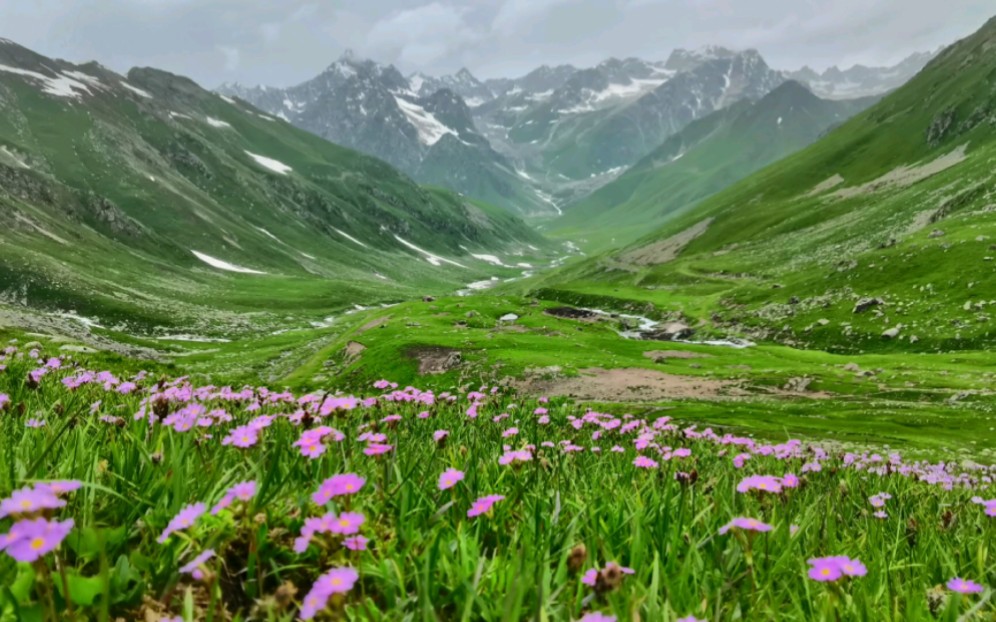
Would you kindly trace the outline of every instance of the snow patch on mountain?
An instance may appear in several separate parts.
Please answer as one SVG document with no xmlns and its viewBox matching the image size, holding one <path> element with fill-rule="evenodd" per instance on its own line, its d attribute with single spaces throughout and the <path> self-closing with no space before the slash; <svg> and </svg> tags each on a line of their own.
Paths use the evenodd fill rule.
<svg viewBox="0 0 996 622">
<path fill-rule="evenodd" d="M 641 79 L 633 78 L 627 83 L 611 83 L 606 88 L 599 91 L 585 89 L 585 96 L 582 102 L 572 107 L 560 110 L 560 114 L 581 114 L 590 112 L 636 98 L 652 91 L 667 82 L 676 72 L 661 72 L 658 77 Z"/>
<path fill-rule="evenodd" d="M 470 295 L 475 291 L 480 291 L 489 289 L 494 287 L 500 283 L 500 279 L 497 277 L 492 277 L 489 279 L 478 281 L 467 284 L 466 288 L 456 292 L 456 296 L 465 297 Z"/>
<path fill-rule="evenodd" d="M 337 228 L 333 228 L 336 232 L 347 239 L 364 248 L 368 248 L 368 246 L 364 243 L 352 236 Z"/>
<path fill-rule="evenodd" d="M 146 91 L 132 85 L 127 82 L 122 80 L 119 84 L 126 89 L 131 92 L 145 98 L 153 99 L 152 95 Z"/>
<path fill-rule="evenodd" d="M 451 260 L 437 256 L 430 252 L 423 249 L 400 237 L 395 234 L 394 237 L 405 246 L 424 255 L 427 261 L 431 264 L 438 267 L 445 263 L 466 269 L 466 266 Z"/>
<path fill-rule="evenodd" d="M 540 200 L 549 205 L 556 211 L 558 215 L 562 215 L 564 213 L 559 206 L 554 201 L 552 196 L 538 189 L 534 188 L 534 192 Z"/>
<path fill-rule="evenodd" d="M 420 74 L 413 74 L 409 79 L 410 86 L 411 90 L 417 93 L 421 92 L 422 88 L 426 81 L 425 77 Z"/>
<path fill-rule="evenodd" d="M 259 231 L 268 237 L 277 242 L 281 244 L 285 243 L 273 234 L 267 230 L 261 227 L 254 227 Z"/>
<path fill-rule="evenodd" d="M 501 259 L 496 256 L 488 254 L 473 254 L 472 252 L 471 256 L 479 260 L 484 261 L 493 265 L 500 267 L 508 267 L 503 263 Z"/>
<path fill-rule="evenodd" d="M 394 98 L 399 108 L 413 127 L 417 130 L 420 142 L 428 146 L 432 146 L 447 134 L 451 134 L 459 138 L 458 133 L 441 122 L 432 114 L 417 104 L 395 95 Z"/>
<path fill-rule="evenodd" d="M 29 169 L 30 167 L 25 162 L 12 152 L 5 146 L 0 146 L 0 154 L 7 156 L 8 159 L 14 163 L 16 167 L 24 169 Z"/>
<path fill-rule="evenodd" d="M 526 99 L 533 101 L 540 102 L 550 99 L 553 95 L 555 91 L 554 89 L 550 89 L 545 91 L 531 94 L 526 96 Z"/>
<path fill-rule="evenodd" d="M 201 261 L 215 268 L 225 271 L 248 274 L 256 274 L 261 275 L 266 273 L 260 271 L 240 266 L 227 262 L 197 251 L 191 250 L 192 253 Z"/>
<path fill-rule="evenodd" d="M 14 217 L 20 222 L 31 227 L 36 231 L 41 234 L 63 245 L 69 246 L 69 242 L 43 227 L 32 219 L 19 212 L 15 212 Z"/>
<path fill-rule="evenodd" d="M 206 119 L 207 123 L 213 127 L 218 128 L 231 128 L 232 126 L 226 122 L 209 116 Z"/>
<path fill-rule="evenodd" d="M 94 76 L 78 71 L 72 70 L 62 72 L 62 75 L 71 79 L 82 82 L 93 88 L 103 89 L 107 86 Z"/>
<path fill-rule="evenodd" d="M 357 75 L 357 71 L 346 59 L 338 61 L 329 67 L 327 71 L 333 72 L 345 78 L 353 77 Z"/>
<path fill-rule="evenodd" d="M 279 174 L 284 175 L 293 170 L 291 167 L 274 159 L 270 158 L 247 151 L 244 152 L 248 155 L 260 165 L 270 170 Z"/>
<path fill-rule="evenodd" d="M 605 176 L 616 176 L 626 170 L 627 166 L 618 166 L 609 169 L 600 173 L 592 173 L 589 178 L 593 178 Z"/>
<path fill-rule="evenodd" d="M 43 92 L 59 97 L 79 99 L 82 94 L 92 94 L 88 84 L 65 74 L 58 74 L 54 77 L 47 76 L 36 72 L 0 64 L 0 72 L 10 73 L 32 79 L 41 83 Z M 87 75 L 92 81 L 97 79 Z M 78 72 L 71 72 L 78 75 Z"/>
</svg>

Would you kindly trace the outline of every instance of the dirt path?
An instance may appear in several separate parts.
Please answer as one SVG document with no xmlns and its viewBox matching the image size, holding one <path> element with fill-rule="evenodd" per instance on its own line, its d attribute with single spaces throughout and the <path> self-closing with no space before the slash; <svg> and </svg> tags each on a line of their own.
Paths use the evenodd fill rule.
<svg viewBox="0 0 996 622">
<path fill-rule="evenodd" d="M 670 359 L 687 359 L 710 358 L 710 355 L 688 351 L 668 350 L 670 351 L 648 351 L 643 353 L 643 356 L 657 362 L 661 362 Z"/>
<path fill-rule="evenodd" d="M 373 320 L 367 323 L 358 329 L 355 334 L 360 335 L 370 330 L 377 328 L 386 324 L 390 320 L 391 316 L 385 316 Z"/>
<path fill-rule="evenodd" d="M 514 385 L 518 390 L 531 394 L 540 394 L 550 396 L 565 396 L 588 400 L 626 402 L 659 401 L 668 399 L 741 397 L 751 395 L 742 388 L 742 381 L 723 380 L 667 374 L 659 371 L 635 368 L 609 370 L 597 368 L 579 370 L 581 376 L 569 378 L 541 379 L 529 379 L 516 381 Z"/>
</svg>

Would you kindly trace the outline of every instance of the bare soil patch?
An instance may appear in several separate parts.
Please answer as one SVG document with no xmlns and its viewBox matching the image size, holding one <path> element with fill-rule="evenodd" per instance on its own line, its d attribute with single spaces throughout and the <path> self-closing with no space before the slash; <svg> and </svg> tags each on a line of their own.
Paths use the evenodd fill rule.
<svg viewBox="0 0 996 622">
<path fill-rule="evenodd" d="M 835 175 L 815 186 L 806 196 L 807 198 L 815 196 L 834 188 L 845 182 L 845 180 L 840 174 L 835 174 Z"/>
<path fill-rule="evenodd" d="M 693 377 L 668 374 L 659 371 L 635 368 L 607 370 L 599 368 L 581 369 L 579 377 L 544 379 L 536 378 L 515 381 L 516 389 L 527 393 L 554 396 L 565 396 L 596 401 L 627 402 L 656 401 L 669 399 L 742 397 L 750 395 L 743 387 L 742 381 Z"/>
<path fill-rule="evenodd" d="M 846 199 L 891 188 L 904 188 L 930 177 L 958 164 L 966 159 L 966 150 L 969 144 L 965 143 L 953 151 L 924 164 L 901 166 L 878 178 L 859 186 L 843 188 L 829 195 L 833 198 Z"/>
<path fill-rule="evenodd" d="M 459 367 L 462 362 L 462 354 L 457 350 L 440 347 L 420 347 L 410 349 L 406 354 L 409 358 L 416 359 L 419 364 L 419 375 L 437 375 L 445 373 Z"/>
<path fill-rule="evenodd" d="M 350 341 L 344 349 L 344 355 L 347 362 L 350 363 L 354 362 L 359 359 L 362 354 L 367 348 L 365 345 L 355 341 Z"/>
<path fill-rule="evenodd" d="M 370 330 L 377 328 L 386 324 L 390 320 L 390 316 L 385 316 L 380 318 L 375 319 L 365 324 L 356 331 L 356 334 L 362 334 Z"/>
<path fill-rule="evenodd" d="M 500 326 L 494 329 L 494 332 L 509 332 L 521 334 L 527 333 L 530 331 L 527 327 L 520 325 L 503 325 L 505 326 Z"/>
<path fill-rule="evenodd" d="M 621 259 L 626 262 L 638 265 L 658 265 L 670 262 L 676 258 L 684 247 L 703 234 L 714 219 L 708 218 L 669 238 L 655 242 L 646 246 L 623 255 Z"/>
<path fill-rule="evenodd" d="M 695 352 L 683 351 L 649 351 L 643 353 L 643 356 L 656 362 L 662 362 L 669 359 L 687 359 L 710 358 L 710 355 Z"/>
</svg>

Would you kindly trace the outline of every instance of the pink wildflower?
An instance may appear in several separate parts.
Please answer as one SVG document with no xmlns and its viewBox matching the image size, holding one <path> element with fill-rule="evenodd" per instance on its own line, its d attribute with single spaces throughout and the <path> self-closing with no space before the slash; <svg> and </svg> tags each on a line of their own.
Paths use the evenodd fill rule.
<svg viewBox="0 0 996 622">
<path fill-rule="evenodd" d="M 347 473 L 345 474 L 337 475 L 327 479 L 320 485 L 318 490 L 312 496 L 312 500 L 318 505 L 323 505 L 327 503 L 334 497 L 357 494 L 365 484 L 366 480 L 355 473 Z"/>
<path fill-rule="evenodd" d="M 438 486 L 440 490 L 446 490 L 451 488 L 464 479 L 465 475 L 464 473 L 456 469 L 450 468 L 443 472 L 440 476 Z"/>
<path fill-rule="evenodd" d="M 955 577 L 948 581 L 946 585 L 948 589 L 954 592 L 964 594 L 969 594 L 980 593 L 984 591 L 984 587 L 978 583 L 958 577 Z"/>
<path fill-rule="evenodd" d="M 193 526 L 196 522 L 206 511 L 206 507 L 204 503 L 196 503 L 184 507 L 170 522 L 157 540 L 161 544 L 165 543 L 172 533 L 186 529 Z"/>
<path fill-rule="evenodd" d="M 477 500 L 467 512 L 468 518 L 476 517 L 489 512 L 496 503 L 505 499 L 505 497 L 501 495 L 488 495 Z"/>
</svg>

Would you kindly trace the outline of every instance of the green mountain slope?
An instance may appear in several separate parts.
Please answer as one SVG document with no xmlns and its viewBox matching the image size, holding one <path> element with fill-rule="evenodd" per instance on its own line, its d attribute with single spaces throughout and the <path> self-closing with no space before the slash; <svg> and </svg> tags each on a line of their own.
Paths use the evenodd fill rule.
<svg viewBox="0 0 996 622">
<path fill-rule="evenodd" d="M 543 240 L 513 216 L 469 202 L 453 193 L 424 190 L 383 162 L 334 145 L 246 105 L 205 91 L 187 79 L 152 69 L 134 69 L 124 78 L 94 63 L 80 66 L 44 58 L 12 43 L 1 42 L 0 53 L 0 289 L 6 301 L 73 310 L 109 321 L 124 318 L 149 323 L 228 321 L 242 311 L 266 309 L 279 313 L 315 313 L 342 305 L 442 291 L 494 274 L 494 266 L 468 254 L 520 253 Z"/>
<path fill-rule="evenodd" d="M 648 302 L 699 322 L 699 332 L 738 333 L 799 345 L 847 350 L 898 349 L 941 350 L 991 346 L 994 340 L 991 303 L 996 302 L 996 171 L 996 22 L 994 18 L 975 34 L 946 49 L 912 81 L 800 153 L 768 167 L 687 211 L 662 229 L 623 250 L 588 261 L 548 280 L 557 297 L 607 293 L 618 298 Z"/>
<path fill-rule="evenodd" d="M 575 238 L 583 236 L 596 245 L 619 244 L 643 234 L 648 226 L 660 225 L 668 217 L 757 170 L 813 142 L 826 131 L 874 103 L 877 98 L 838 101 L 822 100 L 797 82 L 788 81 L 757 102 L 744 100 L 692 123 L 614 181 L 565 211 L 565 215 L 550 227 L 555 231 Z"/>
</svg>

